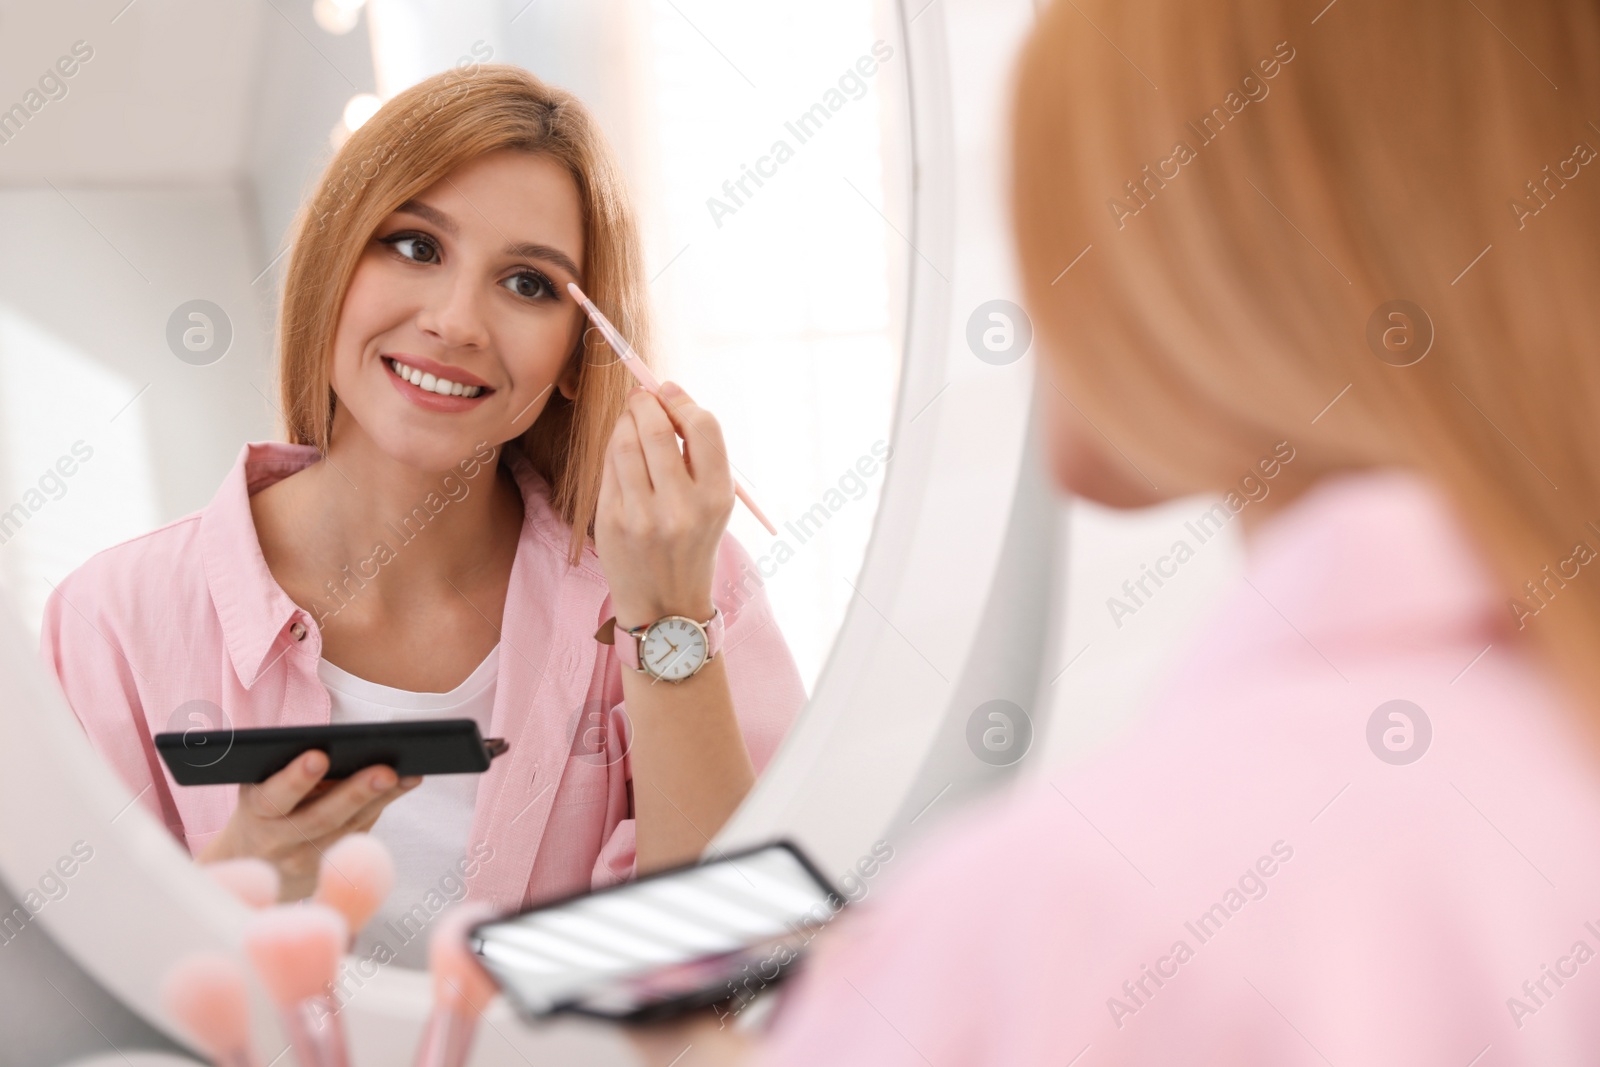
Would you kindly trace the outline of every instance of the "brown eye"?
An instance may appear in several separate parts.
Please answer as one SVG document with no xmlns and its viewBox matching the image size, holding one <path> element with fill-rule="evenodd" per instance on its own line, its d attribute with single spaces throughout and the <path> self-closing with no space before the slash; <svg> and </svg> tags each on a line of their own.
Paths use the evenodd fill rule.
<svg viewBox="0 0 1600 1067">
<path fill-rule="evenodd" d="M 414 262 L 423 263 L 433 263 L 438 261 L 438 248 L 431 240 L 424 236 L 413 234 L 397 234 L 383 239 L 384 243 L 395 249 L 402 256 Z"/>
<path fill-rule="evenodd" d="M 545 276 L 535 271 L 523 270 L 505 279 L 501 284 L 517 295 L 534 300 L 551 298 L 555 296 L 554 284 Z"/>
</svg>

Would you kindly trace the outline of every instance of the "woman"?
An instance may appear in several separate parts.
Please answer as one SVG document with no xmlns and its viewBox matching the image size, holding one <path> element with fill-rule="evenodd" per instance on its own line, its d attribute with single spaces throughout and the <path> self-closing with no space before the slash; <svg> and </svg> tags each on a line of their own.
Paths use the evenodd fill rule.
<svg viewBox="0 0 1600 1067">
<path fill-rule="evenodd" d="M 46 610 L 42 649 L 85 729 L 145 805 L 204 862 L 251 854 L 276 864 L 288 899 L 310 891 L 322 851 L 342 834 L 376 827 L 396 851 L 401 876 L 390 909 L 426 917 L 461 890 L 507 909 L 694 858 L 739 803 L 805 700 L 802 683 L 743 548 L 724 530 L 735 500 L 717 419 L 670 383 L 660 399 L 637 388 L 565 289 L 575 281 L 648 353 L 647 311 L 638 239 L 622 180 L 594 122 L 574 98 L 509 65 L 449 71 L 396 96 L 340 149 L 298 219 L 281 311 L 281 397 L 289 444 L 250 444 L 207 509 L 95 557 L 61 584 Z M 397 781 L 392 768 L 374 767 L 319 793 L 326 757 L 313 751 L 260 786 L 177 788 L 152 749 L 152 734 L 199 725 L 246 727 L 468 715 L 511 745 L 485 775 Z M 720 651 L 681 681 L 620 669 L 618 634 L 671 614 L 723 629 Z"/>
<path fill-rule="evenodd" d="M 1296 0 L 1058 0 L 1041 14 L 1020 58 L 1013 127 L 1013 213 L 1028 306 L 1046 347 L 1037 370 L 1056 485 L 1122 507 L 1199 491 L 1266 497 L 1235 508 L 1246 537 L 1246 572 L 1163 683 L 1146 717 L 1110 751 L 971 813 L 823 936 L 762 1044 L 750 1051 L 713 1020 L 652 1038 L 662 1064 L 693 1042 L 679 1066 L 751 1057 L 764 1065 L 1581 1064 L 1600 1048 L 1600 784 L 1595 732 L 1600 704 L 1600 452 L 1593 430 L 1600 408 L 1600 177 L 1589 173 L 1600 128 L 1600 9 L 1592 3 L 1301 3 Z"/>
</svg>

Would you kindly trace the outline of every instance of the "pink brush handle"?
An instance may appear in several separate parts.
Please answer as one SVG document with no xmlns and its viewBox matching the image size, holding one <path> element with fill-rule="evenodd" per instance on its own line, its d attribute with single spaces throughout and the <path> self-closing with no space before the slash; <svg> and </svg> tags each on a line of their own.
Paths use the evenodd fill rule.
<svg viewBox="0 0 1600 1067">
<path fill-rule="evenodd" d="M 444 1007 L 436 1007 L 429 1019 L 417 1051 L 414 1067 L 464 1067 L 475 1036 L 476 1020 Z"/>
<path fill-rule="evenodd" d="M 283 1021 L 296 1057 L 302 1067 L 349 1067 L 347 1046 L 338 1010 L 340 1006 L 335 998 L 324 996 L 311 998 L 283 1012 Z"/>
<path fill-rule="evenodd" d="M 615 352 L 643 387 L 653 394 L 659 394 L 661 384 L 631 346 L 593 302 L 574 283 L 568 283 L 568 289 L 579 301 L 581 305 Z M 737 499 L 741 500 L 769 533 L 776 536 L 778 531 L 736 479 L 734 485 Z"/>
<path fill-rule="evenodd" d="M 772 535 L 777 536 L 777 530 L 741 485 L 735 480 L 734 487 L 737 498 L 742 501 L 754 516 L 767 530 Z"/>
</svg>

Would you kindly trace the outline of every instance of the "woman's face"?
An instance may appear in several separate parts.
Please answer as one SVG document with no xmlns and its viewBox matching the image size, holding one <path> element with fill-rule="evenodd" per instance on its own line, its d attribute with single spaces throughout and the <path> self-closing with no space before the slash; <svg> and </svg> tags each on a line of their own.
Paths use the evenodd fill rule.
<svg viewBox="0 0 1600 1067">
<path fill-rule="evenodd" d="M 1049 364 L 1054 355 L 1041 350 L 1035 363 L 1035 388 L 1042 400 L 1043 446 L 1051 478 L 1058 489 L 1112 508 L 1140 508 L 1170 499 L 1173 494 L 1161 491 L 1121 453 L 1055 383 Z"/>
<path fill-rule="evenodd" d="M 474 159 L 403 205 L 380 224 L 358 262 L 338 319 L 331 380 L 338 400 L 333 432 L 336 444 L 352 433 L 366 435 L 383 453 L 405 465 L 436 473 L 456 465 L 484 442 L 496 446 L 519 435 L 536 420 L 556 388 L 573 397 L 578 367 L 565 365 L 581 333 L 581 311 L 564 288 L 570 280 L 583 286 L 584 249 L 579 190 L 565 167 L 545 155 L 502 149 Z"/>
</svg>

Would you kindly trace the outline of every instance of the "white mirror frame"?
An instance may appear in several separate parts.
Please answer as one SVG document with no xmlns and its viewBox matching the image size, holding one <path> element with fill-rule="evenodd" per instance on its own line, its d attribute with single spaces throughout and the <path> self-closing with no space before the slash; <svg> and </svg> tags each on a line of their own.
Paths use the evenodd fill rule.
<svg viewBox="0 0 1600 1067">
<path fill-rule="evenodd" d="M 912 112 L 913 220 L 904 233 L 911 264 L 904 363 L 892 437 L 894 449 L 874 531 L 846 618 L 808 707 L 753 793 L 712 848 L 770 839 L 777 831 L 798 841 L 830 871 L 843 871 L 880 839 L 898 840 L 925 812 L 1001 775 L 965 749 L 966 720 L 979 703 L 997 696 L 1032 705 L 1048 611 L 1049 575 L 1039 573 L 1054 538 L 1057 510 L 1033 460 L 1032 353 L 1001 367 L 978 360 L 966 343 L 968 315 L 991 298 L 1017 299 L 1004 192 L 1005 120 L 1012 55 L 1034 16 L 1029 0 L 902 0 L 899 16 Z M 0 714 L 0 875 L 19 898 L 81 840 L 94 852 L 32 919 L 95 981 L 150 1025 L 180 1041 L 183 1037 L 158 1006 L 163 971 L 182 952 L 211 948 L 236 951 L 245 909 L 198 877 L 187 854 L 110 774 L 33 655 L 34 643 L 12 610 L 0 610 L 0 668 L 8 683 Z M 363 983 L 343 1009 L 355 1063 L 408 1062 L 431 1004 L 428 977 L 387 967 Z M 525 1028 L 498 999 L 480 1031 L 474 1064 L 631 1063 L 632 1057 L 611 1029 L 579 1022 Z M 254 1019 L 264 1063 L 284 1048 L 274 1015 L 258 990 Z"/>
</svg>

